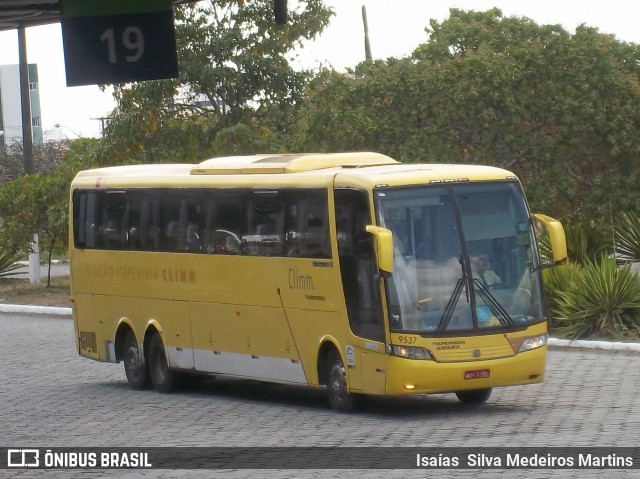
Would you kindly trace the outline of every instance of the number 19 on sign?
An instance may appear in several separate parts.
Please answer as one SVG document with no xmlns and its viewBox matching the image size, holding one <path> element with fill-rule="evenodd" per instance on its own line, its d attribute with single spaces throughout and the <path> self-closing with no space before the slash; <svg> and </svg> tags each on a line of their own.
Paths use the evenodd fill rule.
<svg viewBox="0 0 640 479">
<path fill-rule="evenodd" d="M 126 61 L 131 63 L 139 61 L 142 57 L 144 53 L 144 36 L 140 28 L 133 26 L 128 26 L 123 32 L 121 39 L 122 45 L 132 54 L 124 56 Z M 114 28 L 109 28 L 98 38 L 107 44 L 108 54 L 109 63 L 113 64 L 117 64 L 116 44 Z"/>
</svg>

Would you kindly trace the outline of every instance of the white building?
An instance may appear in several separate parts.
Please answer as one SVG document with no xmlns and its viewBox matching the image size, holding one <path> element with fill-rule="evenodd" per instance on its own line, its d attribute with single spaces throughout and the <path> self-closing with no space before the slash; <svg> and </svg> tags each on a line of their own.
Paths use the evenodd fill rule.
<svg viewBox="0 0 640 479">
<path fill-rule="evenodd" d="M 0 131 L 4 132 L 0 136 L 0 147 L 17 142 L 22 143 L 23 138 L 22 131 L 22 115 L 20 87 L 19 65 L 0 65 Z M 37 65 L 29 63 L 28 70 L 31 107 L 33 145 L 43 145 L 43 139 Z"/>
</svg>

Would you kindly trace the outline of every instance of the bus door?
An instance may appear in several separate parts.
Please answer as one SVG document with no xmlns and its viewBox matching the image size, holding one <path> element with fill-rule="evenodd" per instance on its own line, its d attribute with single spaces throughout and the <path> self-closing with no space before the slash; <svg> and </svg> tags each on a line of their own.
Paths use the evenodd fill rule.
<svg viewBox="0 0 640 479">
<path fill-rule="evenodd" d="M 381 287 L 375 255 L 374 239 L 366 230 L 366 225 L 370 224 L 370 218 L 368 197 L 365 192 L 353 189 L 335 189 L 335 202 L 339 259 L 343 290 L 350 328 L 354 336 L 353 341 L 345 345 L 345 349 L 342 353 L 348 372 L 349 385 L 351 389 L 374 394 L 383 394 L 385 390 L 386 366 L 385 333 L 381 295 Z"/>
</svg>

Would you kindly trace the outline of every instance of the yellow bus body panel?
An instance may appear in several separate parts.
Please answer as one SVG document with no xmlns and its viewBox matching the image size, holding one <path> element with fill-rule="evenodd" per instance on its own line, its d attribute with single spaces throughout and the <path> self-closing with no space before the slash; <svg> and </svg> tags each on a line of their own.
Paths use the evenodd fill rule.
<svg viewBox="0 0 640 479">
<path fill-rule="evenodd" d="M 431 338 L 386 332 L 385 342 L 356 337 L 349 327 L 339 264 L 332 189 L 336 186 L 366 190 L 373 206 L 372 190 L 378 185 L 397 186 L 452 181 L 478 181 L 516 179 L 512 173 L 498 168 L 462 165 L 402 165 L 383 155 L 360 153 L 356 154 L 312 155 L 305 158 L 267 155 L 208 160 L 198 165 L 137 165 L 106 168 L 80 172 L 71 185 L 72 194 L 75 189 L 136 188 L 323 188 L 327 189 L 331 244 L 331 259 L 210 255 L 202 254 L 76 249 L 70 232 L 70 253 L 74 319 L 79 354 L 99 361 L 117 361 L 115 344 L 119 326 L 128 325 L 142 346 L 146 334 L 152 329 L 160 331 L 171 368 L 192 370 L 289 383 L 319 385 L 319 351 L 324 343 L 334 344 L 345 363 L 350 391 L 366 393 L 396 395 L 443 392 L 540 382 L 544 377 L 546 347 L 516 354 L 512 346 L 522 338 L 546 333 L 546 323 L 539 323 L 519 332 L 448 338 Z M 433 353 L 434 360 L 409 360 L 387 354 L 387 343 L 402 344 L 400 336 L 411 337 L 412 345 L 424 347 Z M 465 372 L 489 370 L 489 376 L 465 379 Z M 465 341 L 464 348 L 447 348 L 446 341 Z"/>
<path fill-rule="evenodd" d="M 422 393 L 436 393 L 489 388 L 495 387 L 539 383 L 544 380 L 546 351 L 546 346 L 531 351 L 523 352 L 508 358 L 447 363 L 437 363 L 433 361 L 413 360 L 389 356 L 387 364 L 387 385 L 386 394 L 393 395 L 402 395 Z M 489 376 L 485 378 L 465 379 L 465 373 L 488 370 Z"/>
<path fill-rule="evenodd" d="M 475 389 L 542 382 L 544 378 L 546 358 L 546 346 L 529 351 L 518 352 L 518 348 L 524 339 L 547 334 L 547 322 L 541 322 L 520 331 L 503 334 L 496 334 L 434 338 L 426 338 L 416 335 L 392 333 L 391 338 L 393 344 L 409 344 L 427 349 L 434 360 L 415 360 L 389 356 L 387 366 L 387 394 L 410 394 Z M 465 380 L 465 372 L 480 371 L 488 377 L 475 377 Z M 407 385 L 414 387 L 408 390 Z"/>
</svg>

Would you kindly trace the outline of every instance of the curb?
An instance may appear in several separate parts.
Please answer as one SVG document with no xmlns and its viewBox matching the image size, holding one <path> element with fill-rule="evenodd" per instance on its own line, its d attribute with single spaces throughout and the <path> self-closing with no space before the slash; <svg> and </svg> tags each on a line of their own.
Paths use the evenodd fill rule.
<svg viewBox="0 0 640 479">
<path fill-rule="evenodd" d="M 12 313 L 35 314 L 44 314 L 55 315 L 72 316 L 72 308 L 66 307 L 54 307 L 30 305 L 16 305 L 0 304 L 0 313 Z"/>
<path fill-rule="evenodd" d="M 619 351 L 625 351 L 640 352 L 640 343 L 613 342 L 601 341 L 579 340 L 570 340 L 553 338 L 549 338 L 547 345 L 557 347 L 564 347 L 581 348 L 598 350 Z"/>
<path fill-rule="evenodd" d="M 549 338 L 547 345 L 554 347 L 560 347 L 579 348 L 596 350 L 640 352 L 640 343 L 613 342 L 601 341 L 577 340 L 570 340 L 554 338 Z M 0 304 L 0 313 L 44 314 L 63 316 L 72 316 L 72 308 L 66 307 L 53 307 L 29 305 L 14 305 Z"/>
</svg>

